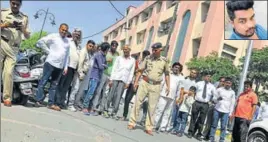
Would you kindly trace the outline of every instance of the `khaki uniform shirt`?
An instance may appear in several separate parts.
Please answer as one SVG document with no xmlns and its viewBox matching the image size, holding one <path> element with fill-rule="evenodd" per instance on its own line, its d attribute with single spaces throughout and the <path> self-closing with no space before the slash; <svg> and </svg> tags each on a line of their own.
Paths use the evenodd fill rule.
<svg viewBox="0 0 268 142">
<path fill-rule="evenodd" d="M 28 28 L 25 30 L 29 31 L 28 18 L 29 17 L 21 12 L 18 13 L 20 14 L 16 14 L 16 15 L 12 13 L 11 9 L 1 9 L 1 23 L 13 23 L 13 21 L 22 22 L 22 24 L 26 26 Z M 1 29 L 1 36 L 3 36 L 7 39 L 9 40 L 9 45 L 15 46 L 19 46 L 23 38 L 24 38 L 23 33 L 22 31 L 18 30 L 15 29 L 17 28 L 3 28 L 5 29 Z"/>
<path fill-rule="evenodd" d="M 145 58 L 143 63 L 141 64 L 140 69 L 143 70 L 143 75 L 147 76 L 150 80 L 157 81 L 162 81 L 162 74 L 169 75 L 169 66 L 168 62 L 166 58 L 161 56 L 160 57 L 156 59 L 153 56 L 149 56 Z"/>
</svg>

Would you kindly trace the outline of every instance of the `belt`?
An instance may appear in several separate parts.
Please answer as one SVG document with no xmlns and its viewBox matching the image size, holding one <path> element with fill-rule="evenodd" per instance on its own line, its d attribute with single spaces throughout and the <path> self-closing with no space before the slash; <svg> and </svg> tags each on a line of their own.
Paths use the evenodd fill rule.
<svg viewBox="0 0 268 142">
<path fill-rule="evenodd" d="M 3 36 L 1 36 L 1 39 L 5 41 L 5 42 L 9 44 L 9 41 L 11 41 L 7 38 Z M 19 47 L 19 44 L 15 44 L 15 43 L 11 46 L 18 47 Z"/>
<path fill-rule="evenodd" d="M 204 102 L 198 101 L 196 99 L 196 102 L 204 104 L 210 104 L 208 102 Z"/>
<path fill-rule="evenodd" d="M 142 76 L 143 80 L 148 83 L 152 85 L 157 85 L 161 84 L 161 81 L 154 81 L 150 79 L 146 76 Z"/>
<path fill-rule="evenodd" d="M 9 41 L 9 39 L 3 36 L 1 36 L 1 39 L 8 43 Z"/>
</svg>

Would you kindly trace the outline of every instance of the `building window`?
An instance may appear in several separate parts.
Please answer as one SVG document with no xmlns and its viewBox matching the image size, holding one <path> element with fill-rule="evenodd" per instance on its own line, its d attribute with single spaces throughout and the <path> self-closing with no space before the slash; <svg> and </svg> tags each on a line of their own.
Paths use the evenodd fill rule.
<svg viewBox="0 0 268 142">
<path fill-rule="evenodd" d="M 130 21 L 129 19 L 128 25 L 129 30 L 128 28 L 129 31 L 132 27 L 133 19 L 132 19 Z"/>
<path fill-rule="evenodd" d="M 123 47 L 124 47 L 126 42 L 124 38 L 123 40 L 120 41 L 120 46 Z"/>
<path fill-rule="evenodd" d="M 236 53 L 238 49 L 229 45 L 225 44 L 223 46 L 223 50 L 229 52 L 233 54 L 237 54 Z"/>
<path fill-rule="evenodd" d="M 144 42 L 144 39 L 146 30 L 144 30 L 138 33 L 137 34 L 137 44 L 140 44 Z"/>
<path fill-rule="evenodd" d="M 193 58 L 197 57 L 199 52 L 200 45 L 201 41 L 201 38 L 196 38 L 198 39 L 193 39 L 193 51 L 192 49 Z"/>
<path fill-rule="evenodd" d="M 104 41 L 107 42 L 108 42 L 109 38 L 108 36 L 104 36 Z"/>
<path fill-rule="evenodd" d="M 149 32 L 148 38 L 146 44 L 145 50 L 148 50 L 150 46 L 152 39 L 152 38 L 154 31 L 154 27 L 151 27 L 150 31 Z"/>
<path fill-rule="evenodd" d="M 132 41 L 132 36 L 130 36 L 129 39 L 129 45 L 131 45 Z"/>
<path fill-rule="evenodd" d="M 173 6 L 175 6 L 176 2 L 176 0 L 169 0 L 167 1 L 166 2 L 166 9 L 168 9 L 172 7 Z"/>
<path fill-rule="evenodd" d="M 145 22 L 146 21 L 150 18 L 151 14 L 150 10 L 151 12 L 151 8 L 148 8 L 148 9 L 142 12 L 141 17 L 141 19 L 142 17 L 141 22 Z"/>
<path fill-rule="evenodd" d="M 189 24 L 190 19 L 191 17 L 191 13 L 189 9 L 188 11 L 186 11 L 182 19 L 182 21 L 179 31 L 176 43 L 175 49 L 172 60 L 173 63 L 179 61 L 181 54 L 182 49 L 184 44 L 184 39 L 185 41 L 186 34 Z"/>
<path fill-rule="evenodd" d="M 171 26 L 172 22 L 172 18 L 170 18 L 166 20 L 162 22 L 161 22 L 160 26 L 158 30 L 158 36 L 160 37 L 168 34 L 170 29 L 172 25 Z"/>
<path fill-rule="evenodd" d="M 156 13 L 159 13 L 161 10 L 162 6 L 162 2 L 157 2 L 156 7 Z"/>
<path fill-rule="evenodd" d="M 118 35 L 118 30 L 117 30 L 113 32 L 113 37 L 112 35 L 113 39 L 117 37 Z"/>
<path fill-rule="evenodd" d="M 135 25 L 137 25 L 139 21 L 139 15 L 135 17 Z"/>
<path fill-rule="evenodd" d="M 222 51 L 221 56 L 222 57 L 230 59 L 232 61 L 234 61 L 236 57 L 237 56 L 235 56 L 224 51 Z"/>
<path fill-rule="evenodd" d="M 202 23 L 206 22 L 206 21 L 208 14 L 210 6 L 210 1 L 206 0 L 208 1 L 203 2 L 201 5 L 201 21 Z"/>
</svg>

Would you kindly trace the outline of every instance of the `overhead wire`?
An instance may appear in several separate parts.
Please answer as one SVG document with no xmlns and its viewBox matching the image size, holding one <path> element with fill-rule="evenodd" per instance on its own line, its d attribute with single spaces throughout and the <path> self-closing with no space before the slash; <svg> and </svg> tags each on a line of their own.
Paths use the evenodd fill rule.
<svg viewBox="0 0 268 142">
<path fill-rule="evenodd" d="M 83 39 L 90 38 L 102 33 L 103 32 L 108 29 L 110 28 L 110 26 L 92 35 L 81 38 Z M 116 11 L 122 16 L 123 16 L 123 19 L 125 17 L 115 6 L 111 1 L 112 0 L 109 0 L 109 2 Z"/>
<path fill-rule="evenodd" d="M 114 5 L 111 1 L 112 0 L 109 0 L 109 1 L 112 6 L 121 16 L 125 17 L 124 14 L 121 13 Z"/>
</svg>

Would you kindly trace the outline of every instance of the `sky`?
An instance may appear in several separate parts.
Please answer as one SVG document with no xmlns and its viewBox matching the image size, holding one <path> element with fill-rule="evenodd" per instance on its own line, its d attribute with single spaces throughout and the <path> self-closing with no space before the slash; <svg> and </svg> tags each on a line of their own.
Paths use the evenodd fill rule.
<svg viewBox="0 0 268 142">
<path fill-rule="evenodd" d="M 43 21 L 45 16 L 43 11 L 41 16 L 37 19 L 34 18 L 35 13 L 40 9 L 47 10 L 45 9 L 49 8 L 49 12 L 53 14 L 55 17 L 56 26 L 51 26 L 51 21 L 48 19 L 52 16 L 48 15 L 44 28 L 44 32 L 45 31 L 52 33 L 58 32 L 58 28 L 61 23 L 67 23 L 69 26 L 69 30 L 72 31 L 74 27 L 78 27 L 78 28 L 82 29 L 83 35 L 81 36 L 85 37 L 96 33 L 108 27 L 116 22 L 116 19 L 120 20 L 122 17 L 111 5 L 108 1 L 23 1 L 21 9 L 22 12 L 28 15 L 29 19 L 29 25 L 32 33 L 40 31 L 42 26 Z M 136 7 L 142 4 L 145 1 L 111 1 L 115 6 L 121 13 L 125 14 L 126 8 L 131 5 Z M 102 34 L 99 34 L 91 38 L 93 40 L 97 43 L 102 42 Z M 9 1 L 1 1 L 1 8 L 9 8 Z M 89 38 L 83 40 L 82 45 L 83 47 Z"/>
</svg>

